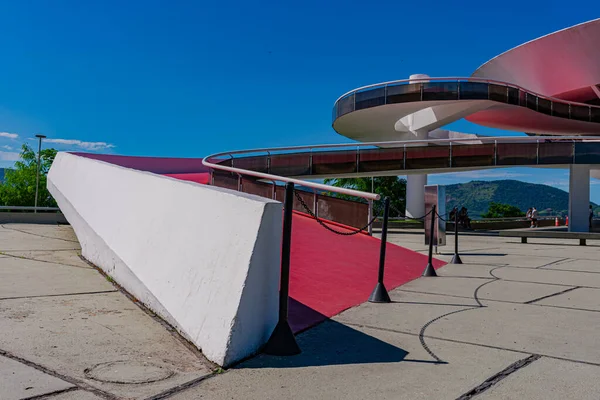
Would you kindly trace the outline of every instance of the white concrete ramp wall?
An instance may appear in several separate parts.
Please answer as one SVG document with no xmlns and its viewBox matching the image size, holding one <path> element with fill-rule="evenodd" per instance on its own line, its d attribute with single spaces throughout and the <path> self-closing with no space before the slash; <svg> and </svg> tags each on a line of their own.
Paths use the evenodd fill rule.
<svg viewBox="0 0 600 400">
<path fill-rule="evenodd" d="M 175 327 L 213 362 L 226 366 L 256 352 L 268 339 L 277 321 L 278 290 L 282 210 L 281 204 L 267 199 L 130 169 L 67 153 L 58 153 L 49 173 L 47 186 L 80 240 L 84 257 L 102 269 L 139 300 Z"/>
</svg>

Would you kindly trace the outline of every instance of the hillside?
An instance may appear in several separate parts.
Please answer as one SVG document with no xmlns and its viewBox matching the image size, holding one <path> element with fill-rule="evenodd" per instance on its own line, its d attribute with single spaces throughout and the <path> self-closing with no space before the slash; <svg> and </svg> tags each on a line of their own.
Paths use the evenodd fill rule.
<svg viewBox="0 0 600 400">
<path fill-rule="evenodd" d="M 568 207 L 568 193 L 564 191 L 547 185 L 530 183 L 513 180 L 500 180 L 496 181 L 472 181 L 467 183 L 450 185 L 446 186 L 447 206 L 448 210 L 456 205 L 467 207 L 471 216 L 477 218 L 488 210 L 489 203 L 494 202 L 508 204 L 516 206 L 524 212 L 530 207 L 535 206 L 541 214 L 561 215 L 567 213 Z M 599 207 L 593 203 L 594 208 Z"/>
</svg>

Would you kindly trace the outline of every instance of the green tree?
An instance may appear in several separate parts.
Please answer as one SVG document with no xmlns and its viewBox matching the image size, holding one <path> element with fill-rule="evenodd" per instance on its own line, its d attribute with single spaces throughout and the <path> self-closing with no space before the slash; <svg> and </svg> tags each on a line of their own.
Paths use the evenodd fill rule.
<svg viewBox="0 0 600 400">
<path fill-rule="evenodd" d="M 395 176 L 389 177 L 374 177 L 372 183 L 372 178 L 367 177 L 355 178 L 343 178 L 325 179 L 325 183 L 333 186 L 347 188 L 371 193 L 373 184 L 374 191 L 382 197 L 389 196 L 391 205 L 390 210 L 390 216 L 393 217 L 404 215 L 406 203 L 406 180 Z M 361 200 L 351 196 L 331 193 L 329 194 L 337 197 L 355 200 Z"/>
<path fill-rule="evenodd" d="M 484 218 L 500 218 L 521 217 L 526 215 L 518 207 L 507 204 L 492 202 L 491 201 L 488 211 L 481 216 Z"/>
<path fill-rule="evenodd" d="M 0 184 L 0 204 L 7 206 L 34 206 L 35 202 L 36 179 L 37 167 L 37 154 L 27 144 L 23 144 L 20 155 L 20 160 L 15 163 L 14 168 L 6 171 L 5 175 L 4 182 Z M 52 148 L 50 149 L 43 149 L 40 153 L 40 178 L 39 183 L 38 206 L 55 207 L 56 204 L 46 187 L 47 183 L 46 176 L 58 151 Z"/>
</svg>

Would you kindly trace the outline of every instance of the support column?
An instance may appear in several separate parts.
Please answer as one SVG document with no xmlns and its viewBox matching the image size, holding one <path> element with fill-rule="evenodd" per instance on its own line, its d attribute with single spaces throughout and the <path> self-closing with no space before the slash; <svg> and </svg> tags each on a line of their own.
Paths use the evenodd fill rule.
<svg viewBox="0 0 600 400">
<path fill-rule="evenodd" d="M 427 183 L 427 174 L 421 174 L 417 175 L 407 175 L 406 198 L 406 215 L 413 218 L 418 218 L 425 215 L 425 192 L 424 188 Z"/>
<path fill-rule="evenodd" d="M 590 189 L 590 165 L 580 165 L 574 164 L 570 166 L 569 193 L 569 208 L 568 212 L 569 218 L 569 232 L 589 232 L 589 211 Z"/>
</svg>

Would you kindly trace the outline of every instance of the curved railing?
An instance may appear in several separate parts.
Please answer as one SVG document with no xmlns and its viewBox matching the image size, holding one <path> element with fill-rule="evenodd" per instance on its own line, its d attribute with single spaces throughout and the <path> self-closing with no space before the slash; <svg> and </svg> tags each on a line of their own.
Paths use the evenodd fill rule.
<svg viewBox="0 0 600 400">
<path fill-rule="evenodd" d="M 255 149 L 219 153 L 203 158 L 203 164 L 211 169 L 261 180 L 291 182 L 313 189 L 345 194 L 372 200 L 380 198 L 375 194 L 331 186 L 303 180 L 309 178 L 356 176 L 376 176 L 456 169 L 461 170 L 501 167 L 579 164 L 600 164 L 600 137 L 582 136 L 542 136 L 538 137 L 484 137 L 457 139 L 442 139 L 384 142 L 338 144 Z"/>
<path fill-rule="evenodd" d="M 333 122 L 342 116 L 355 111 L 384 105 L 425 101 L 489 100 L 505 104 L 524 107 L 550 116 L 586 122 L 600 123 L 600 107 L 583 103 L 573 102 L 539 94 L 510 83 L 478 78 L 445 77 L 447 78 L 430 78 L 398 80 L 365 86 L 350 91 L 339 97 L 334 104 L 333 113 Z"/>
</svg>

